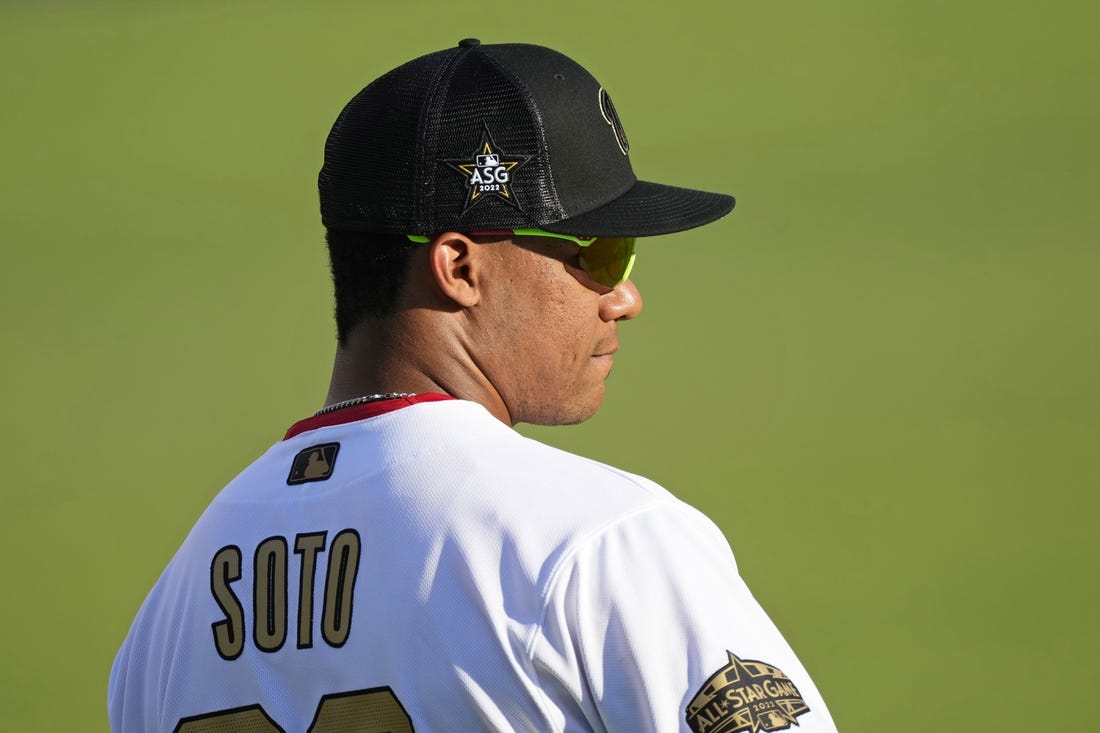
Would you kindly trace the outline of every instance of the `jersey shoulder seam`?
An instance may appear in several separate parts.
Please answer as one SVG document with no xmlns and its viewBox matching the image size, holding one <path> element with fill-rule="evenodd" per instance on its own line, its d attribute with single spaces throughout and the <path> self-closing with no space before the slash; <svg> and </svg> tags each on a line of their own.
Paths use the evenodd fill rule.
<svg viewBox="0 0 1100 733">
<path fill-rule="evenodd" d="M 591 529 L 582 536 L 571 542 L 567 550 L 557 559 L 540 592 L 540 610 L 537 624 L 533 627 L 525 644 L 525 652 L 528 660 L 533 661 L 534 647 L 545 621 L 551 596 L 565 570 L 569 567 L 577 554 L 604 536 L 613 529 L 641 515 L 649 513 L 669 504 L 669 499 L 676 500 L 672 497 L 665 498 L 659 495 L 651 496 L 649 500 Z M 652 490 L 627 476 L 619 475 L 638 484 L 640 488 L 648 491 Z"/>
</svg>

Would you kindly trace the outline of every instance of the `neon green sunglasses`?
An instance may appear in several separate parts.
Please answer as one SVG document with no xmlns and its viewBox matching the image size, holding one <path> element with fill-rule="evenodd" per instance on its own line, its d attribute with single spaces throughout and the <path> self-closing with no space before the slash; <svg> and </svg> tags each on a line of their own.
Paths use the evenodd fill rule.
<svg viewBox="0 0 1100 733">
<path fill-rule="evenodd" d="M 595 282 L 609 288 L 615 288 L 629 277 L 636 257 L 634 237 L 582 237 L 527 228 L 529 229 L 495 230 L 468 232 L 469 236 L 488 235 L 504 235 L 548 237 L 570 241 L 580 246 L 580 261 L 587 275 Z M 429 243 L 430 237 L 410 234 L 406 237 L 412 242 L 421 243 Z"/>
</svg>

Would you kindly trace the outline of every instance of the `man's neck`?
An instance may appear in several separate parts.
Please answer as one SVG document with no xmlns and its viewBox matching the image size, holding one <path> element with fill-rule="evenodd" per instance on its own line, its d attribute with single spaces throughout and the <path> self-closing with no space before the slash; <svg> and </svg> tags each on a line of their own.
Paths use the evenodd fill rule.
<svg viewBox="0 0 1100 733">
<path fill-rule="evenodd" d="M 431 343 L 422 343 L 416 336 L 418 331 L 415 327 L 398 334 L 392 328 L 383 330 L 361 327 L 352 333 L 344 344 L 339 345 L 335 354 L 331 379 L 325 402 L 326 406 L 368 395 L 391 393 L 439 393 L 480 403 L 495 417 L 509 426 L 513 424 L 509 412 L 497 391 L 458 344 L 440 343 L 438 337 Z"/>
</svg>

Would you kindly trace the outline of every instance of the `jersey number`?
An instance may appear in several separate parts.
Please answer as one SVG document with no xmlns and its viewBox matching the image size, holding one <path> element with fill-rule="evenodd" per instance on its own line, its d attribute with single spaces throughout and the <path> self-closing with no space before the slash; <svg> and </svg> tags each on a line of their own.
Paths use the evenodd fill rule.
<svg viewBox="0 0 1100 733">
<path fill-rule="evenodd" d="M 307 733 L 414 733 L 412 722 L 389 686 L 323 696 Z M 274 722 L 259 704 L 185 718 L 178 723 L 172 733 L 285 733 L 284 729 Z"/>
</svg>

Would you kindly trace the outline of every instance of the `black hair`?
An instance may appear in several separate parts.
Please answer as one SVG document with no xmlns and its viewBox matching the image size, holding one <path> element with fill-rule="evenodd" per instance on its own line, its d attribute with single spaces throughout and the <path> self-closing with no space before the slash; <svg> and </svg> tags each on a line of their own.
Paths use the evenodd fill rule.
<svg viewBox="0 0 1100 733">
<path fill-rule="evenodd" d="M 335 313 L 338 342 L 342 345 L 346 343 L 352 329 L 364 319 L 370 317 L 380 318 L 391 315 L 395 309 L 399 293 L 406 279 L 412 253 L 417 245 L 404 236 L 361 232 L 328 228 L 326 234 L 335 298 Z"/>
</svg>

